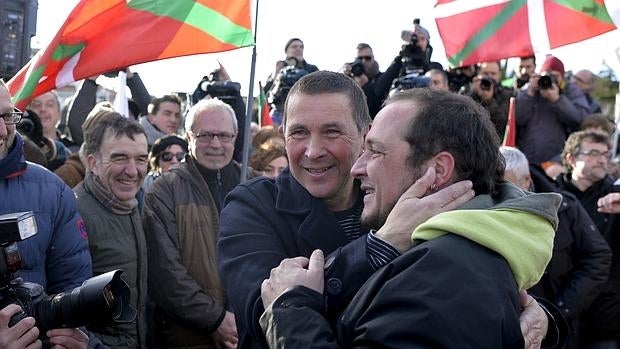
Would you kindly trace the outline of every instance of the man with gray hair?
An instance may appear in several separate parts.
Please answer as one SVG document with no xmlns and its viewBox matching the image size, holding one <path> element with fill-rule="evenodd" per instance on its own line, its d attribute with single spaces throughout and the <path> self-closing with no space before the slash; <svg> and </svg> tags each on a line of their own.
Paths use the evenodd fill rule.
<svg viewBox="0 0 620 349">
<path fill-rule="evenodd" d="M 185 121 L 186 136 L 190 152 L 178 167 L 161 176 L 146 193 L 143 222 L 148 248 L 150 294 L 155 304 L 155 347 L 170 347 L 214 345 L 225 348 L 235 348 L 238 340 L 234 314 L 226 309 L 225 293 L 216 268 L 216 242 L 219 226 L 219 214 L 224 198 L 240 181 L 240 165 L 232 160 L 238 127 L 234 111 L 229 105 L 217 99 L 206 99 L 200 101 L 190 109 Z"/>
<path fill-rule="evenodd" d="M 608 245 L 584 209 L 574 195 L 558 188 L 552 180 L 548 178 L 540 167 L 529 164 L 524 154 L 516 148 L 508 147 L 501 147 L 500 151 L 505 159 L 506 167 L 504 178 L 525 190 L 537 192 L 555 192 L 562 195 L 562 202 L 558 211 L 558 225 L 554 239 L 554 253 L 541 280 L 527 291 L 532 294 L 550 300 L 561 310 L 569 325 L 567 344 L 564 348 L 578 348 L 579 316 L 591 304 L 608 277 L 611 264 L 611 251 Z"/>
</svg>

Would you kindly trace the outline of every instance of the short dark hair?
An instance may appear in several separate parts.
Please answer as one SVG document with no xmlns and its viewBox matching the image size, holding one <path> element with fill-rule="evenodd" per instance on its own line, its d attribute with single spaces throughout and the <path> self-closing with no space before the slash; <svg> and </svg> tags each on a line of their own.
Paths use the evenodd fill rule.
<svg viewBox="0 0 620 349">
<path fill-rule="evenodd" d="M 603 114 L 598 113 L 592 114 L 586 117 L 582 122 L 580 126 L 580 130 L 584 130 L 594 128 L 600 128 L 609 135 L 613 134 L 615 129 L 615 125 L 613 121 L 607 116 Z"/>
<path fill-rule="evenodd" d="M 368 49 L 372 50 L 372 48 L 369 44 L 365 43 L 359 43 L 356 48 L 358 50 L 364 49 Z"/>
<path fill-rule="evenodd" d="M 365 95 L 360 86 L 351 78 L 341 73 L 326 71 L 317 71 L 304 76 L 293 85 L 289 92 L 285 102 L 282 126 L 285 127 L 288 111 L 288 105 L 289 101 L 293 95 L 298 94 L 314 95 L 326 93 L 341 93 L 347 96 L 358 131 L 361 132 L 367 128 L 371 121 Z"/>
<path fill-rule="evenodd" d="M 116 112 L 110 111 L 106 112 L 104 111 L 97 121 L 97 124 L 89 128 L 87 133 L 86 131 L 84 135 L 86 146 L 85 148 L 86 154 L 98 154 L 105 137 L 112 137 L 117 138 L 124 135 L 133 140 L 135 140 L 135 136 L 141 134 L 146 137 L 146 134 L 142 126 L 135 121 L 127 118 Z"/>
<path fill-rule="evenodd" d="M 520 60 L 524 60 L 531 59 L 535 65 L 536 63 L 536 57 L 533 55 L 529 56 L 520 57 Z"/>
<path fill-rule="evenodd" d="M 386 105 L 401 101 L 410 101 L 415 103 L 416 108 L 410 112 L 417 112 L 411 122 L 410 127 L 403 130 L 405 140 L 410 144 L 411 148 L 408 164 L 413 167 L 418 167 L 425 161 L 442 151 L 447 151 L 452 154 L 455 160 L 456 181 L 468 179 L 472 181 L 474 191 L 478 194 L 495 194 L 497 186 L 502 181 L 505 167 L 504 160 L 499 150 L 500 141 L 487 111 L 479 104 L 468 97 L 445 91 L 425 89 L 412 89 L 400 92 L 389 98 Z"/>
<path fill-rule="evenodd" d="M 598 143 L 607 145 L 608 148 L 611 148 L 611 143 L 610 139 L 608 135 L 602 132 L 589 130 L 580 131 L 571 133 L 567 139 L 565 143 L 561 158 L 563 166 L 567 172 L 572 172 L 572 166 L 567 162 L 566 158 L 568 154 L 575 156 L 579 153 L 581 149 L 581 145 L 584 140 L 587 140 L 593 143 Z"/>
<path fill-rule="evenodd" d="M 149 109 L 150 109 L 149 113 L 153 115 L 157 114 L 159 110 L 161 103 L 165 102 L 169 102 L 174 103 L 180 106 L 181 108 L 182 103 L 180 98 L 178 96 L 174 95 L 165 95 L 161 97 L 153 99 L 153 101 L 152 101 Z"/>
</svg>

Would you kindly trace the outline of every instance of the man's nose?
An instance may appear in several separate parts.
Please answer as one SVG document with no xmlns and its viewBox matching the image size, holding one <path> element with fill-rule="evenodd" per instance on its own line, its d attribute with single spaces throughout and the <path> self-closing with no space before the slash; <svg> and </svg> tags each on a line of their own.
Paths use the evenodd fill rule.
<svg viewBox="0 0 620 349">
<path fill-rule="evenodd" d="M 317 136 L 313 136 L 315 137 L 310 137 L 310 138 L 306 147 L 305 153 L 304 155 L 309 158 L 311 159 L 315 159 L 320 157 L 324 155 L 325 149 L 321 139 Z"/>
<path fill-rule="evenodd" d="M 366 173 L 368 159 L 367 152 L 363 152 L 354 164 L 351 169 L 351 175 L 356 178 L 359 178 L 367 176 L 367 171 Z"/>
</svg>

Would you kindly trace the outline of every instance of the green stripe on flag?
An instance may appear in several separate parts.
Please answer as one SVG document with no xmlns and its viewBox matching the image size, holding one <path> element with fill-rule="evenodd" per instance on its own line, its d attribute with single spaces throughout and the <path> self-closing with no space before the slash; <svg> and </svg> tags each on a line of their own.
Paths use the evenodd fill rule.
<svg viewBox="0 0 620 349">
<path fill-rule="evenodd" d="M 127 4 L 128 6 L 136 9 L 150 12 L 158 16 L 166 16 L 195 27 L 207 33 L 222 42 L 230 44 L 239 47 L 245 46 L 253 44 L 253 39 L 251 30 L 233 22 L 227 17 L 222 14 L 192 0 L 177 0 L 173 1 L 151 0 L 130 0 Z"/>
<path fill-rule="evenodd" d="M 491 37 L 509 20 L 514 16 L 514 14 L 526 4 L 528 0 L 511 0 L 506 5 L 499 13 L 483 26 L 479 32 L 470 38 L 462 49 L 453 56 L 448 58 L 449 62 L 454 66 L 458 66 L 478 47 Z"/>
<path fill-rule="evenodd" d="M 583 13 L 601 21 L 613 24 L 613 21 L 609 15 L 604 4 L 599 4 L 592 0 L 554 0 L 554 2 L 558 4 L 576 11 Z"/>
<path fill-rule="evenodd" d="M 60 44 L 57 46 L 52 54 L 52 60 L 57 61 L 59 61 L 65 58 L 73 56 L 77 53 L 84 49 L 85 45 L 84 43 L 79 43 L 81 44 L 73 45 L 62 45 Z"/>
<path fill-rule="evenodd" d="M 38 84 L 40 79 L 45 71 L 46 66 L 41 66 L 34 69 L 27 79 L 24 83 L 21 89 L 15 94 L 13 99 L 14 103 L 30 97 L 33 93 Z"/>
</svg>

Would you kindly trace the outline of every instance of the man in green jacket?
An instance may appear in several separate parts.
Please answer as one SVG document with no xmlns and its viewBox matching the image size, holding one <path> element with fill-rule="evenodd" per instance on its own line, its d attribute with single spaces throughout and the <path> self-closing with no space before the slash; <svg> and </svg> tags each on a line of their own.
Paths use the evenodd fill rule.
<svg viewBox="0 0 620 349">
<path fill-rule="evenodd" d="M 87 160 L 89 171 L 83 181 L 75 187 L 78 203 L 78 209 L 84 220 L 89 236 L 89 248 L 92 256 L 93 276 L 115 269 L 124 270 L 123 278 L 129 286 L 131 294 L 130 305 L 138 311 L 134 322 L 106 327 L 91 328 L 110 348 L 146 348 L 146 322 L 145 313 L 147 278 L 147 259 L 146 247 L 136 195 L 141 186 L 146 173 L 148 156 L 146 134 L 140 125 L 113 111 L 107 111 L 111 115 L 100 119 L 100 123 L 86 132 L 85 136 Z"/>
</svg>

